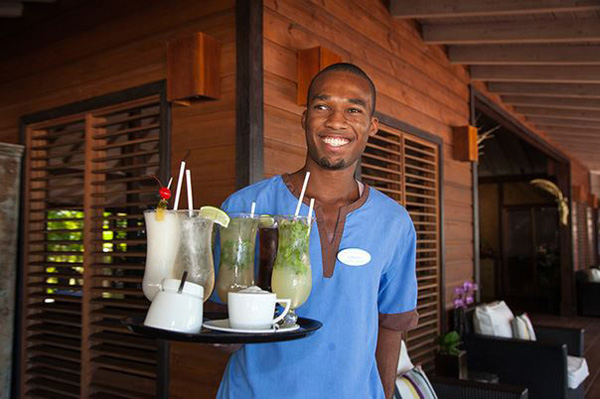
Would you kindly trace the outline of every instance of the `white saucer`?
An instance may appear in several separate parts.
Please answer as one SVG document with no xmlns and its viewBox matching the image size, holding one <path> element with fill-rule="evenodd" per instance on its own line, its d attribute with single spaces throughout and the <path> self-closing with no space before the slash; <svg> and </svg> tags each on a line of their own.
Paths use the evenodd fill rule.
<svg viewBox="0 0 600 399">
<path fill-rule="evenodd" d="M 294 331 L 301 327 L 297 324 L 293 326 L 284 328 L 279 327 L 279 328 L 272 327 L 268 329 L 238 329 L 230 327 L 228 319 L 222 319 L 220 320 L 212 320 L 204 322 L 203 326 L 208 329 L 219 331 L 235 333 L 278 333 Z"/>
</svg>

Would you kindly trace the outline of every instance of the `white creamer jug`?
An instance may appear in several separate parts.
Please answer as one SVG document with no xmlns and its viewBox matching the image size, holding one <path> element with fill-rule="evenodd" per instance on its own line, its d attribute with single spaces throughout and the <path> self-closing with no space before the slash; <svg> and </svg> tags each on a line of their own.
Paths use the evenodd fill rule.
<svg viewBox="0 0 600 399">
<path fill-rule="evenodd" d="M 176 279 L 164 279 L 161 284 L 161 288 L 155 297 L 148 311 L 144 324 L 146 326 L 184 333 L 197 333 L 201 330 L 203 318 L 203 301 L 204 291 L 202 286 L 191 282 L 186 282 L 181 293 L 178 292 L 181 281 Z"/>
</svg>

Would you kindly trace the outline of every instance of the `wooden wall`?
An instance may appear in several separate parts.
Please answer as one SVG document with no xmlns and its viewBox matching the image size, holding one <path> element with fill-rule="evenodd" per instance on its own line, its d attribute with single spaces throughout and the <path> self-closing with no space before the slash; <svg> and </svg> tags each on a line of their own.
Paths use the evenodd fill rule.
<svg viewBox="0 0 600 399">
<path fill-rule="evenodd" d="M 222 96 L 218 101 L 198 101 L 188 108 L 174 108 L 172 115 L 172 156 L 173 172 L 177 173 L 180 158 L 191 149 L 189 160 L 195 185 L 195 203 L 219 204 L 235 188 L 235 25 L 234 0 L 213 0 L 209 1 L 181 0 L 164 1 L 158 0 L 90 0 L 67 10 L 58 18 L 43 22 L 0 44 L 3 50 L 3 59 L 0 65 L 0 142 L 18 143 L 18 118 L 22 116 L 166 78 L 166 42 L 186 32 L 204 31 L 222 42 L 221 71 Z"/>
<path fill-rule="evenodd" d="M 172 173 L 178 173 L 180 159 L 189 151 L 188 164 L 192 171 L 194 186 L 194 203 L 219 205 L 235 188 L 235 84 L 236 80 L 235 39 L 235 0 L 211 0 L 207 1 L 187 0 L 89 0 L 67 11 L 58 19 L 48 21 L 11 38 L 11 42 L 0 43 L 3 53 L 0 69 L 0 142 L 18 143 L 18 129 L 19 117 L 156 81 L 166 79 L 166 43 L 179 35 L 200 30 L 221 41 L 221 98 L 215 101 L 196 101 L 189 107 L 172 107 Z M 171 398 L 186 398 L 192 392 L 198 393 L 193 397 L 214 397 L 227 357 L 216 349 L 199 346 L 173 345 L 171 355 L 173 370 L 171 378 Z"/>
<path fill-rule="evenodd" d="M 467 125 L 469 118 L 468 76 L 463 68 L 450 65 L 442 49 L 436 46 L 425 46 L 415 26 L 407 22 L 395 21 L 381 0 L 337 0 L 323 1 L 313 0 L 264 0 L 264 15 L 265 173 L 271 175 L 294 170 L 302 166 L 305 156 L 304 135 L 300 125 L 300 116 L 303 108 L 296 105 L 296 50 L 319 46 L 327 47 L 342 56 L 343 60 L 357 64 L 371 76 L 378 88 L 377 107 L 379 111 L 444 139 L 444 210 L 446 282 L 448 288 L 446 301 L 448 307 L 451 303 L 452 287 L 472 278 L 473 264 L 472 213 L 472 189 L 470 164 L 452 160 L 451 125 Z"/>
</svg>

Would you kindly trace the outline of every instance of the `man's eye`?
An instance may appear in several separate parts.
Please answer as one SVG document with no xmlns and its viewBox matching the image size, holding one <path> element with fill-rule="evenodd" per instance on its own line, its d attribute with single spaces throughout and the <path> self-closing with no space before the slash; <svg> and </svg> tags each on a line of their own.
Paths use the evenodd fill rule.
<svg viewBox="0 0 600 399">
<path fill-rule="evenodd" d="M 347 111 L 350 113 L 361 113 L 362 111 L 361 109 L 357 108 L 351 108 Z"/>
<path fill-rule="evenodd" d="M 316 104 L 314 107 L 314 109 L 322 110 L 326 110 L 327 108 L 327 106 L 323 104 Z"/>
</svg>

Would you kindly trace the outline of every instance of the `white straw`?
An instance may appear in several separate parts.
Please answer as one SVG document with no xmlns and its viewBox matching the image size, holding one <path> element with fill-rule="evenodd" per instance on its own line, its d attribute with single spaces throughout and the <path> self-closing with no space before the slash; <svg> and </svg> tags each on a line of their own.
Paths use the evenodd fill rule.
<svg viewBox="0 0 600 399">
<path fill-rule="evenodd" d="M 254 215 L 256 207 L 256 202 L 252 202 L 251 209 L 251 215 L 249 216 L 254 217 Z"/>
<path fill-rule="evenodd" d="M 310 232 L 312 224 L 312 217 L 315 201 L 315 199 L 311 197 L 310 202 L 308 216 L 308 222 L 309 224 L 308 231 L 310 235 Z"/>
<path fill-rule="evenodd" d="M 304 195 L 307 187 L 308 181 L 310 176 L 310 172 L 307 171 L 305 177 L 302 189 L 300 195 L 295 213 L 296 218 L 299 214 Z"/>
<path fill-rule="evenodd" d="M 167 187 L 169 190 L 172 183 L 173 179 L 173 178 L 172 176 L 169 180 Z"/>
<path fill-rule="evenodd" d="M 192 190 L 191 177 L 191 173 L 189 169 L 186 169 L 185 174 L 186 174 L 186 178 L 188 203 L 189 217 L 192 217 L 193 211 L 193 199 Z"/>
<path fill-rule="evenodd" d="M 178 181 L 176 191 L 173 210 L 178 210 L 179 200 L 180 199 L 181 187 L 186 164 L 185 161 L 181 161 L 180 169 L 178 177 Z"/>
</svg>

